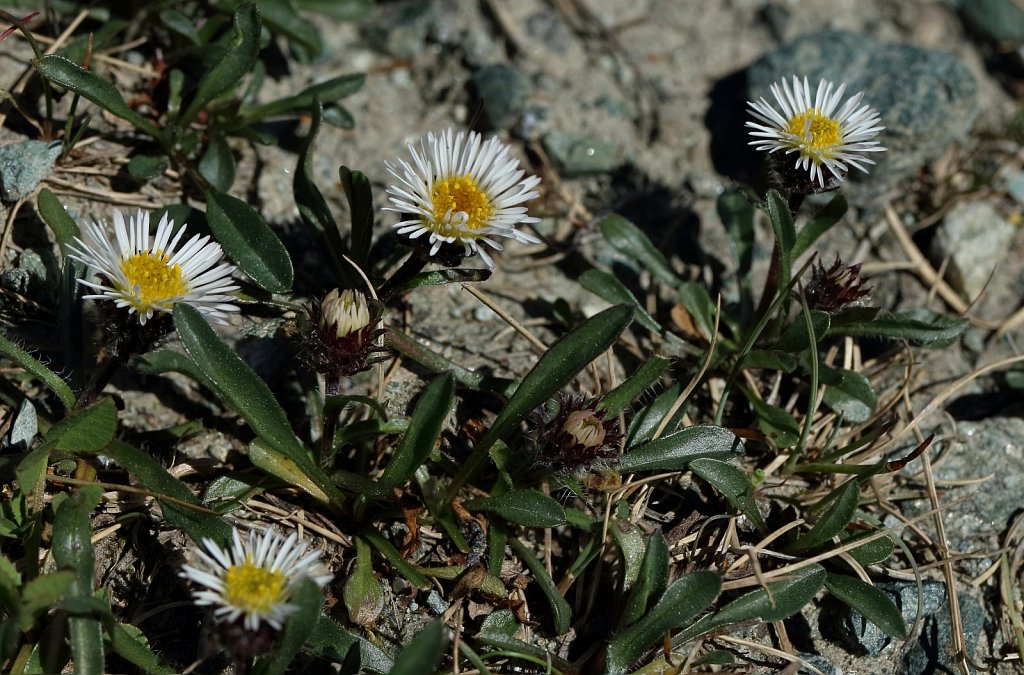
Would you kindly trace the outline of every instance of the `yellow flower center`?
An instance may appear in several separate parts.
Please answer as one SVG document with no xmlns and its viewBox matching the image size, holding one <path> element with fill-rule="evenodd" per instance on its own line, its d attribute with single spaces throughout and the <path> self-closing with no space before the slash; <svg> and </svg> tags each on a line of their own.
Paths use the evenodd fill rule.
<svg viewBox="0 0 1024 675">
<path fill-rule="evenodd" d="M 791 118 L 788 122 L 786 131 L 801 138 L 807 146 L 805 150 L 826 154 L 832 148 L 839 145 L 842 139 L 842 130 L 838 121 L 824 114 L 818 108 L 813 108 Z"/>
<path fill-rule="evenodd" d="M 570 435 L 576 443 L 588 448 L 596 447 L 604 443 L 606 432 L 601 419 L 591 410 L 577 410 L 568 416 L 561 431 Z"/>
<path fill-rule="evenodd" d="M 465 222 L 456 221 L 464 226 L 459 229 L 451 227 L 441 233 L 450 236 L 454 235 L 463 229 L 476 230 L 486 226 L 494 212 L 494 206 L 486 193 L 470 174 L 455 176 L 435 181 L 432 187 L 430 198 L 433 209 L 434 223 L 444 224 L 448 213 L 466 213 Z"/>
<path fill-rule="evenodd" d="M 265 569 L 252 563 L 251 558 L 247 556 L 244 564 L 230 566 L 225 573 L 223 597 L 228 604 L 248 612 L 267 614 L 274 605 L 280 602 L 286 579 L 282 573 Z"/>
<path fill-rule="evenodd" d="M 144 309 L 172 298 L 178 297 L 186 293 L 188 289 L 183 280 L 180 266 L 176 264 L 172 266 L 168 265 L 169 256 L 161 250 L 153 252 L 147 250 L 124 259 L 120 266 L 132 290 L 138 285 L 140 304 Z"/>
</svg>

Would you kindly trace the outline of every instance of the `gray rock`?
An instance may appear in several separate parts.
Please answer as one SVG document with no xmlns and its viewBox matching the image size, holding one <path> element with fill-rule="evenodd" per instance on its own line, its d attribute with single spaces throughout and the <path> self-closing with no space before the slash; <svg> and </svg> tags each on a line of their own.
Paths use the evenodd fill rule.
<svg viewBox="0 0 1024 675">
<path fill-rule="evenodd" d="M 31 402 L 27 398 L 22 401 L 14 421 L 9 431 L 3 438 L 3 449 L 13 452 L 26 452 L 31 448 L 32 442 L 38 431 L 38 423 L 36 411 Z"/>
<path fill-rule="evenodd" d="M 14 268 L 9 268 L 0 273 L 0 286 L 22 295 L 28 295 L 32 282 L 32 277 L 30 273 L 24 269 Z"/>
<path fill-rule="evenodd" d="M 1024 171 L 1010 168 L 1002 175 L 1002 181 L 1008 193 L 1020 204 L 1024 204 Z"/>
<path fill-rule="evenodd" d="M 1013 0 L 966 0 L 960 4 L 958 12 L 962 21 L 969 30 L 983 39 L 994 42 L 1024 42 L 1024 10 Z"/>
<path fill-rule="evenodd" d="M 1013 514 L 1020 509 L 1024 492 L 1024 473 L 1019 469 L 1024 463 L 1024 419 L 1017 417 L 991 417 L 980 421 L 963 421 L 958 423 L 957 435 L 934 470 L 936 481 L 965 480 L 990 477 L 983 485 L 970 488 L 970 492 L 961 490 L 947 493 L 946 501 L 969 494 L 971 498 L 944 511 L 943 520 L 950 548 L 953 553 L 993 550 L 1000 546 L 1001 536 Z M 963 574 L 974 576 L 984 571 L 992 563 L 984 558 L 962 562 Z M 930 508 L 926 499 L 908 503 L 907 515 L 913 516 Z M 911 464 L 904 473 L 919 473 L 919 468 Z"/>
<path fill-rule="evenodd" d="M 0 194 L 4 201 L 15 201 L 31 193 L 41 180 L 49 176 L 61 151 L 61 142 L 46 143 L 36 140 L 29 140 L 0 147 Z"/>
<path fill-rule="evenodd" d="M 878 163 L 867 176 L 854 168 L 849 178 L 863 182 L 863 190 L 872 193 L 881 192 L 899 179 L 916 171 L 921 165 L 938 156 L 954 141 L 966 136 L 977 114 L 977 84 L 968 67 L 951 54 L 902 44 L 883 43 L 863 35 L 840 31 L 822 31 L 799 38 L 762 57 L 748 69 L 748 98 L 753 101 L 762 96 L 774 103 L 769 87 L 772 83 L 794 75 L 807 77 L 814 87 L 821 78 L 847 85 L 848 93 L 864 92 L 864 102 L 878 109 L 885 129 L 878 138 L 888 152 L 873 154 L 871 158 Z"/>
<path fill-rule="evenodd" d="M 960 672 L 950 652 L 953 630 L 948 610 L 944 609 L 924 618 L 920 636 L 916 642 L 908 648 L 904 656 L 902 667 L 899 671 L 902 675 L 922 675 L 946 672 Z M 978 600 L 966 593 L 958 593 L 965 644 L 968 656 L 973 658 L 981 641 L 984 637 L 986 614 Z"/>
<path fill-rule="evenodd" d="M 824 657 L 817 654 L 801 653 L 797 655 L 804 661 L 826 675 L 843 675 L 843 671 L 831 663 Z M 798 675 L 811 675 L 814 671 L 803 666 L 798 672 Z"/>
<path fill-rule="evenodd" d="M 568 48 L 574 36 L 555 11 L 547 9 L 542 9 L 530 15 L 527 19 L 525 24 L 527 33 L 540 45 L 557 53 L 564 53 Z"/>
<path fill-rule="evenodd" d="M 569 132 L 551 131 L 544 135 L 542 141 L 545 151 L 558 168 L 563 176 L 569 177 L 598 174 L 611 171 L 622 163 L 622 153 L 615 144 L 602 138 Z"/>
<path fill-rule="evenodd" d="M 431 34 L 439 20 L 435 2 L 428 0 L 404 0 L 399 2 L 380 4 L 371 15 L 371 19 L 364 23 L 362 34 L 368 46 L 398 58 L 412 58 L 421 51 L 427 38 Z"/>
<path fill-rule="evenodd" d="M 481 68 L 474 72 L 470 80 L 476 96 L 480 103 L 485 122 L 492 129 L 505 129 L 511 126 L 523 111 L 532 90 L 531 81 L 518 70 L 506 64 L 492 64 Z"/>
<path fill-rule="evenodd" d="M 439 615 L 444 613 L 448 609 L 449 603 L 435 590 L 431 590 L 427 597 L 426 604 L 434 613 Z"/>
<path fill-rule="evenodd" d="M 778 41 L 786 39 L 791 16 L 791 11 L 783 5 L 772 2 L 766 5 L 762 10 L 761 17 L 774 38 Z"/>
<path fill-rule="evenodd" d="M 987 201 L 960 202 L 949 211 L 937 229 L 932 245 L 932 255 L 937 265 L 949 256 L 947 277 L 951 284 L 971 299 L 977 297 L 983 290 L 991 274 L 1009 252 L 1009 245 L 1015 234 L 1014 226 L 1002 218 L 992 205 Z"/>
</svg>

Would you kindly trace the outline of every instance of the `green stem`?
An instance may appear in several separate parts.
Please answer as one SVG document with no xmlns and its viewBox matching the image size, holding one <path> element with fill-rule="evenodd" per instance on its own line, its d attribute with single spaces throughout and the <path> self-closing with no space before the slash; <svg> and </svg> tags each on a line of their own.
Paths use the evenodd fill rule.
<svg viewBox="0 0 1024 675">
<path fill-rule="evenodd" d="M 742 369 L 743 361 L 752 349 L 756 341 L 762 334 L 769 321 L 813 260 L 808 260 L 793 277 L 784 289 L 776 295 L 774 299 L 765 312 L 761 314 L 757 323 L 747 337 L 729 373 L 715 413 L 714 421 L 715 425 L 721 425 L 725 407 L 734 381 Z"/>
<path fill-rule="evenodd" d="M 811 318 L 810 309 L 801 288 L 800 297 L 802 312 L 809 339 L 809 349 L 811 377 L 807 408 L 801 435 L 795 451 L 788 460 L 789 465 L 793 466 L 804 453 L 805 446 L 810 433 L 814 414 L 818 403 L 819 363 L 817 345 L 817 340 Z"/>
</svg>

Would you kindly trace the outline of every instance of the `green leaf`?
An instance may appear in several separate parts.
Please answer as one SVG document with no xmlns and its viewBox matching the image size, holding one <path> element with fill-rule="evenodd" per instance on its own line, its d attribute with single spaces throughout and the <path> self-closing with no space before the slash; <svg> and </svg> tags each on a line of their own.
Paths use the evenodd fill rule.
<svg viewBox="0 0 1024 675">
<path fill-rule="evenodd" d="M 755 242 L 754 217 L 755 207 L 742 191 L 735 189 L 725 189 L 717 199 L 717 211 L 731 239 L 733 250 L 737 263 L 737 275 L 741 282 L 745 280 L 751 269 Z"/>
<path fill-rule="evenodd" d="M 296 0 L 296 4 L 303 9 L 317 12 L 341 21 L 359 21 L 367 17 L 372 10 L 374 5 L 373 0 Z"/>
<path fill-rule="evenodd" d="M 135 180 L 141 182 L 147 181 L 163 174 L 169 166 L 169 162 L 166 156 L 158 155 L 154 155 L 136 154 L 129 161 L 126 168 L 130 176 Z"/>
<path fill-rule="evenodd" d="M 337 622 L 327 617 L 322 617 L 307 639 L 303 649 L 312 654 L 338 662 L 345 661 L 351 650 L 359 654 L 359 672 L 387 673 L 393 665 L 391 658 L 373 644 L 348 632 Z"/>
<path fill-rule="evenodd" d="M 210 482 L 203 494 L 203 503 L 217 512 L 222 514 L 231 512 L 255 496 L 272 487 L 273 483 L 262 477 L 255 477 L 247 474 L 239 473 L 239 474 L 219 476 Z"/>
<path fill-rule="evenodd" d="M 360 529 L 360 535 L 367 541 L 408 581 L 420 589 L 430 588 L 430 582 L 416 567 L 403 558 L 398 550 L 379 532 L 371 527 Z"/>
<path fill-rule="evenodd" d="M 796 238 L 793 218 L 786 200 L 775 189 L 768 191 L 765 202 L 765 208 L 770 220 L 780 259 L 780 280 L 779 287 L 783 288 L 788 285 L 791 278 L 791 269 Z"/>
<path fill-rule="evenodd" d="M 669 388 L 657 396 L 654 401 L 635 416 L 628 429 L 626 448 L 629 450 L 639 446 L 652 438 L 665 417 L 673 409 L 681 391 L 678 385 Z M 666 426 L 665 429 L 673 429 L 674 425 L 681 416 L 684 411 L 681 406 Z"/>
<path fill-rule="evenodd" d="M 662 283 L 672 287 L 676 286 L 680 280 L 660 251 L 653 245 L 645 234 L 631 222 L 617 214 L 611 214 L 603 219 L 599 224 L 600 229 L 609 243 L 621 253 L 637 261 L 645 269 L 649 271 Z"/>
<path fill-rule="evenodd" d="M 819 237 L 839 222 L 848 210 L 847 200 L 840 194 L 836 194 L 830 202 L 811 218 L 796 236 L 792 250 L 792 259 L 796 259 L 809 249 Z"/>
<path fill-rule="evenodd" d="M 285 414 L 264 381 L 220 339 L 199 311 L 184 303 L 178 303 L 174 309 L 174 319 L 176 330 L 189 357 L 205 372 L 218 393 L 247 420 L 254 430 L 271 445 L 292 458 L 306 457 L 301 443 L 292 430 Z"/>
<path fill-rule="evenodd" d="M 126 120 L 141 131 L 155 138 L 160 137 L 160 130 L 154 125 L 127 105 L 114 84 L 93 72 L 84 69 L 68 59 L 52 53 L 39 59 L 33 59 L 32 64 L 42 76 L 51 82 L 76 93 L 116 116 Z"/>
<path fill-rule="evenodd" d="M 757 508 L 754 498 L 754 486 L 745 472 L 736 466 L 720 460 L 709 458 L 703 458 L 692 461 L 689 467 L 692 472 L 703 479 L 717 489 L 735 507 L 746 516 L 762 535 L 767 532 L 767 528 Z"/>
<path fill-rule="evenodd" d="M 249 444 L 248 451 L 249 460 L 258 468 L 290 485 L 300 488 L 319 501 L 328 504 L 331 500 L 331 496 L 317 484 L 297 462 L 281 452 L 258 439 Z M 339 497 L 336 501 L 342 501 Z"/>
<path fill-rule="evenodd" d="M 653 333 L 660 333 L 662 328 L 644 308 L 640 302 L 630 290 L 615 276 L 601 270 L 591 269 L 584 272 L 579 278 L 580 285 L 587 290 L 607 301 L 616 304 L 629 304 L 634 306 L 635 320 Z"/>
<path fill-rule="evenodd" d="M 704 285 L 696 282 L 681 282 L 678 286 L 678 295 L 680 303 L 684 306 L 693 319 L 703 338 L 710 342 L 714 333 L 716 305 L 708 293 Z"/>
<path fill-rule="evenodd" d="M 419 288 L 457 283 L 475 283 L 485 281 L 490 278 L 492 274 L 491 270 L 484 268 L 446 268 L 419 273 L 407 281 L 398 285 L 394 288 L 393 295 L 400 296 L 412 290 Z"/>
<path fill-rule="evenodd" d="M 388 675 L 422 675 L 426 673 L 432 673 L 440 660 L 446 644 L 444 626 L 439 620 L 434 620 L 421 630 L 417 632 L 416 636 L 406 645 L 398 655 L 393 666 Z"/>
<path fill-rule="evenodd" d="M 349 245 L 354 259 L 360 266 L 366 266 L 373 232 L 374 209 L 371 189 L 369 179 L 361 171 L 354 171 L 343 165 L 339 169 L 340 179 L 349 205 L 351 225 Z"/>
<path fill-rule="evenodd" d="M 263 24 L 274 33 L 285 36 L 292 44 L 293 52 L 301 55 L 301 60 L 305 62 L 320 57 L 323 53 L 323 42 L 317 25 L 305 19 L 298 14 L 292 0 L 259 0 L 259 7 L 262 13 Z M 301 45 L 301 49 L 295 49 Z"/>
<path fill-rule="evenodd" d="M 630 591 L 640 575 L 643 561 L 646 551 L 646 542 L 639 528 L 629 526 L 629 524 L 620 522 L 609 528 L 609 532 L 622 553 L 623 560 L 622 585 L 623 591 Z"/>
<path fill-rule="evenodd" d="M 742 444 L 732 431 L 721 427 L 706 425 L 697 425 L 640 445 L 631 449 L 620 457 L 614 468 L 622 474 L 644 471 L 682 471 L 688 469 L 694 460 L 706 458 L 725 460 L 736 456 L 744 452 Z"/>
<path fill-rule="evenodd" d="M 798 358 L 792 354 L 774 350 L 755 350 L 748 352 L 743 361 L 742 365 L 744 369 L 765 369 L 776 370 L 788 373 L 795 371 L 799 364 Z"/>
<path fill-rule="evenodd" d="M 668 359 L 654 355 L 645 361 L 641 367 L 622 383 L 602 396 L 596 405 L 596 410 L 604 412 L 606 418 L 613 418 L 643 394 L 662 374 L 669 365 Z"/>
<path fill-rule="evenodd" d="M 620 627 L 627 627 L 641 619 L 646 613 L 651 603 L 659 600 L 667 587 L 670 559 L 667 542 L 661 530 L 655 530 L 649 538 L 637 579 L 631 590 L 622 612 L 619 622 Z"/>
<path fill-rule="evenodd" d="M 198 171 L 209 183 L 214 189 L 224 192 L 229 190 L 235 179 L 235 161 L 230 145 L 223 136 L 217 135 L 212 140 L 198 163 Z"/>
<path fill-rule="evenodd" d="M 835 597 L 855 610 L 889 636 L 902 640 L 907 638 L 908 630 L 901 611 L 896 605 L 890 595 L 872 585 L 852 576 L 828 573 L 825 579 L 825 586 Z"/>
<path fill-rule="evenodd" d="M 200 368 L 204 370 L 217 393 L 246 419 L 250 426 L 265 443 L 266 447 L 290 462 L 324 494 L 338 502 L 343 498 L 330 481 L 312 461 L 290 426 L 287 417 L 264 381 L 218 337 L 199 311 L 184 303 L 178 303 L 174 309 L 175 328 L 186 352 Z M 268 451 L 265 456 L 274 458 Z"/>
<path fill-rule="evenodd" d="M 350 253 L 343 241 L 336 222 L 326 201 L 316 184 L 313 162 L 313 153 L 322 122 L 323 110 L 317 98 L 311 107 L 312 117 L 310 129 L 302 146 L 293 181 L 293 191 L 296 204 L 303 222 L 319 245 L 332 268 L 337 280 L 353 287 L 357 282 L 353 271 L 343 258 Z"/>
<path fill-rule="evenodd" d="M 846 323 L 832 327 L 829 331 L 829 335 L 871 336 L 906 340 L 913 345 L 940 348 L 953 344 L 967 329 L 969 324 L 967 319 L 952 319 L 925 309 L 918 308 L 894 313 L 881 313 L 875 318 L 869 321 L 856 323 Z"/>
<path fill-rule="evenodd" d="M 452 565 L 443 567 L 422 567 L 418 568 L 423 574 L 433 578 L 451 581 L 455 581 L 464 575 L 469 567 L 468 565 Z M 507 589 L 501 580 L 497 577 L 487 573 L 479 589 L 486 593 L 497 596 L 503 596 L 507 593 Z"/>
<path fill-rule="evenodd" d="M 258 55 L 261 29 L 260 14 L 256 4 L 250 2 L 239 5 L 234 15 L 234 35 L 226 53 L 199 81 L 194 97 L 176 122 L 180 128 L 185 129 L 211 101 L 235 89 L 243 77 L 253 69 Z"/>
<path fill-rule="evenodd" d="M 55 605 L 76 577 L 74 572 L 66 570 L 59 570 L 48 574 L 37 577 L 26 584 L 21 594 L 23 605 L 21 619 L 21 627 L 24 632 L 30 630 L 37 614 L 45 612 Z"/>
<path fill-rule="evenodd" d="M 19 590 L 22 583 L 21 575 L 8 558 L 0 552 L 0 606 L 9 616 L 16 616 L 21 610 L 22 603 Z"/>
<path fill-rule="evenodd" d="M 611 346 L 633 318 L 633 307 L 626 305 L 616 305 L 605 310 L 585 321 L 554 343 L 542 356 L 516 389 L 490 429 L 480 443 L 479 447 L 490 448 L 496 440 L 502 439 L 530 413 L 565 385 L 591 362 Z"/>
<path fill-rule="evenodd" d="M 182 12 L 172 9 L 160 11 L 159 15 L 160 21 L 168 28 L 194 45 L 199 46 L 201 42 L 194 23 L 192 19 Z"/>
<path fill-rule="evenodd" d="M 136 666 L 143 672 L 149 675 L 173 675 L 176 671 L 163 664 L 160 659 L 152 650 L 145 636 L 140 629 L 132 625 L 115 622 L 109 627 L 109 647 L 122 658 Z"/>
<path fill-rule="evenodd" d="M 524 489 L 513 490 L 497 496 L 482 497 L 466 501 L 464 505 L 467 509 L 494 513 L 509 522 L 530 527 L 554 527 L 565 522 L 565 511 L 556 500 L 536 490 Z"/>
<path fill-rule="evenodd" d="M 852 519 L 859 504 L 860 496 L 860 483 L 855 480 L 849 480 L 838 489 L 838 494 L 828 510 L 809 531 L 799 537 L 789 546 L 789 550 L 798 551 L 813 549 L 829 542 L 834 537 L 844 530 Z"/>
<path fill-rule="evenodd" d="M 564 635 L 571 626 L 571 618 L 572 610 L 545 569 L 543 562 L 516 537 L 511 537 L 508 542 L 516 556 L 520 558 L 533 576 L 548 601 L 552 616 L 555 635 Z"/>
<path fill-rule="evenodd" d="M 361 89 L 365 81 L 365 75 L 360 73 L 338 76 L 306 88 L 297 94 L 279 99 L 257 106 L 243 108 L 240 113 L 241 123 L 250 124 L 268 117 L 298 111 L 305 111 L 316 105 L 317 101 L 329 103 L 350 95 Z"/>
<path fill-rule="evenodd" d="M 344 585 L 343 598 L 348 614 L 349 621 L 361 626 L 372 626 L 379 616 L 384 606 L 384 597 L 380 582 L 375 576 L 372 565 L 372 552 L 368 543 L 362 537 L 356 537 L 356 564 Z"/>
<path fill-rule="evenodd" d="M 837 384 L 829 384 L 826 388 L 822 400 L 830 409 L 843 416 L 844 420 L 854 423 L 862 423 L 870 420 L 878 400 L 868 379 L 857 372 L 839 368 L 840 380 Z"/>
<path fill-rule="evenodd" d="M 716 612 L 705 616 L 676 635 L 672 641 L 673 646 L 679 646 L 699 636 L 721 627 L 757 619 L 767 622 L 783 620 L 797 613 L 813 599 L 823 586 L 826 575 L 825 569 L 819 565 L 810 565 L 792 572 L 786 580 L 767 584 L 767 591 L 763 588 L 747 593 L 726 605 Z"/>
<path fill-rule="evenodd" d="M 298 609 L 287 618 L 282 635 L 274 647 L 273 654 L 259 665 L 265 666 L 254 671 L 263 675 L 283 675 L 305 642 L 315 631 L 321 616 L 323 603 L 323 593 L 320 588 L 312 579 L 306 578 L 301 581 L 298 588 L 288 602 Z"/>
<path fill-rule="evenodd" d="M 489 430 L 476 446 L 473 453 L 449 485 L 447 495 L 450 499 L 464 483 L 472 477 L 488 457 L 488 452 L 498 440 L 502 440 L 528 415 L 552 396 L 592 361 L 612 345 L 633 317 L 633 307 L 626 305 L 616 305 L 601 312 L 582 323 L 557 341 L 548 349 L 515 390 Z"/>
<path fill-rule="evenodd" d="M 135 363 L 140 372 L 151 375 L 157 375 L 169 372 L 177 372 L 192 378 L 213 392 L 217 392 L 217 388 L 214 382 L 210 380 L 206 372 L 185 354 L 167 349 L 158 349 L 147 353 L 137 358 Z"/>
<path fill-rule="evenodd" d="M 885 536 L 875 539 L 849 551 L 850 555 L 860 564 L 865 567 L 883 562 L 892 556 L 896 546 L 889 537 Z M 870 530 L 862 532 L 856 532 L 846 531 L 839 533 L 840 546 L 863 538 L 867 538 L 878 530 Z"/>
<path fill-rule="evenodd" d="M 613 674 L 623 673 L 653 645 L 658 642 L 670 631 L 683 625 L 712 603 L 719 594 L 721 582 L 718 574 L 708 571 L 696 571 L 682 577 L 669 586 L 659 600 L 644 617 L 614 637 L 607 649 L 607 672 Z"/>
<path fill-rule="evenodd" d="M 57 395 L 61 402 L 68 411 L 72 410 L 76 403 L 76 399 L 70 387 L 55 373 L 0 333 L 0 352 L 14 363 L 37 378 Z"/>
<path fill-rule="evenodd" d="M 337 128 L 344 129 L 353 129 L 355 126 L 355 120 L 351 113 L 345 108 L 339 104 L 325 106 L 323 114 L 323 121 L 328 124 Z"/>
<path fill-rule="evenodd" d="M 294 273 L 291 259 L 281 241 L 258 212 L 246 202 L 212 188 L 206 192 L 208 225 L 225 251 L 252 280 L 263 289 L 273 293 L 283 293 L 289 291 L 292 285 Z"/>
<path fill-rule="evenodd" d="M 46 442 L 57 450 L 95 452 L 105 449 L 113 440 L 117 426 L 117 411 L 112 399 L 105 398 L 88 408 L 77 410 L 63 421 L 50 429 L 45 438 Z"/>
<path fill-rule="evenodd" d="M 798 422 L 787 412 L 783 409 L 765 402 L 757 396 L 748 396 L 747 399 L 758 416 L 758 425 L 761 431 L 777 448 L 782 449 L 795 446 L 799 442 L 801 431 Z"/>
<path fill-rule="evenodd" d="M 803 317 L 801 317 L 788 327 L 783 334 L 771 347 L 774 350 L 791 353 L 803 352 L 809 348 L 810 342 L 806 323 Z M 816 339 L 820 342 L 826 335 L 830 327 L 831 318 L 828 313 L 818 310 L 810 310 L 811 321 Z"/>
<path fill-rule="evenodd" d="M 40 216 L 53 232 L 62 252 L 66 250 L 67 245 L 73 242 L 74 238 L 80 235 L 80 229 L 77 223 L 68 213 L 57 197 L 47 188 L 41 188 L 37 200 L 37 209 Z"/>
<path fill-rule="evenodd" d="M 172 475 L 152 456 L 138 448 L 120 441 L 114 441 L 104 449 L 104 454 L 137 479 L 140 484 L 155 494 L 161 505 L 161 509 L 168 523 L 185 531 L 192 540 L 198 543 L 204 539 L 211 539 L 220 546 L 227 547 L 231 540 L 231 526 L 216 515 L 161 499 L 161 495 L 201 508 L 201 503 L 186 485 Z"/>
<path fill-rule="evenodd" d="M 400 486 L 410 479 L 415 471 L 425 462 L 437 445 L 444 422 L 451 411 L 454 401 L 454 379 L 449 373 L 435 379 L 426 389 L 418 400 L 407 430 L 380 478 L 379 482 L 387 486 Z"/>
<path fill-rule="evenodd" d="M 91 541 L 90 517 L 93 509 L 101 498 L 102 489 L 94 486 L 77 489 L 71 496 L 62 502 L 54 517 L 51 553 L 55 563 L 60 567 L 70 569 L 75 577 L 64 593 L 67 599 L 93 599 L 94 550 Z M 76 673 L 83 675 L 102 675 L 105 671 L 101 623 L 98 618 L 82 616 L 68 618 L 71 649 Z"/>
<path fill-rule="evenodd" d="M 515 636 L 521 627 L 513 613 L 507 610 L 498 610 L 489 614 L 482 623 L 476 639 L 482 644 L 508 652 L 534 657 L 538 663 L 550 663 L 553 672 L 572 673 L 578 671 L 574 666 L 550 651 L 518 639 Z"/>
</svg>

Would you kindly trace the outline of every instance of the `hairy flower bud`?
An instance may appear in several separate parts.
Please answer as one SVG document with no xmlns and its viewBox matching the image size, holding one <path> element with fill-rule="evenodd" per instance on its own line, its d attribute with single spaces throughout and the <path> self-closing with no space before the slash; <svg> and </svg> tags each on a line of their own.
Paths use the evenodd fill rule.
<svg viewBox="0 0 1024 675">
<path fill-rule="evenodd" d="M 376 343 L 385 331 L 379 327 L 382 306 L 359 291 L 351 289 L 343 291 L 334 289 L 319 302 L 309 306 L 310 325 L 303 341 L 303 358 L 310 368 L 327 376 L 333 387 L 341 377 L 350 376 L 367 369 L 373 364 L 389 358 L 389 349 Z"/>
</svg>

